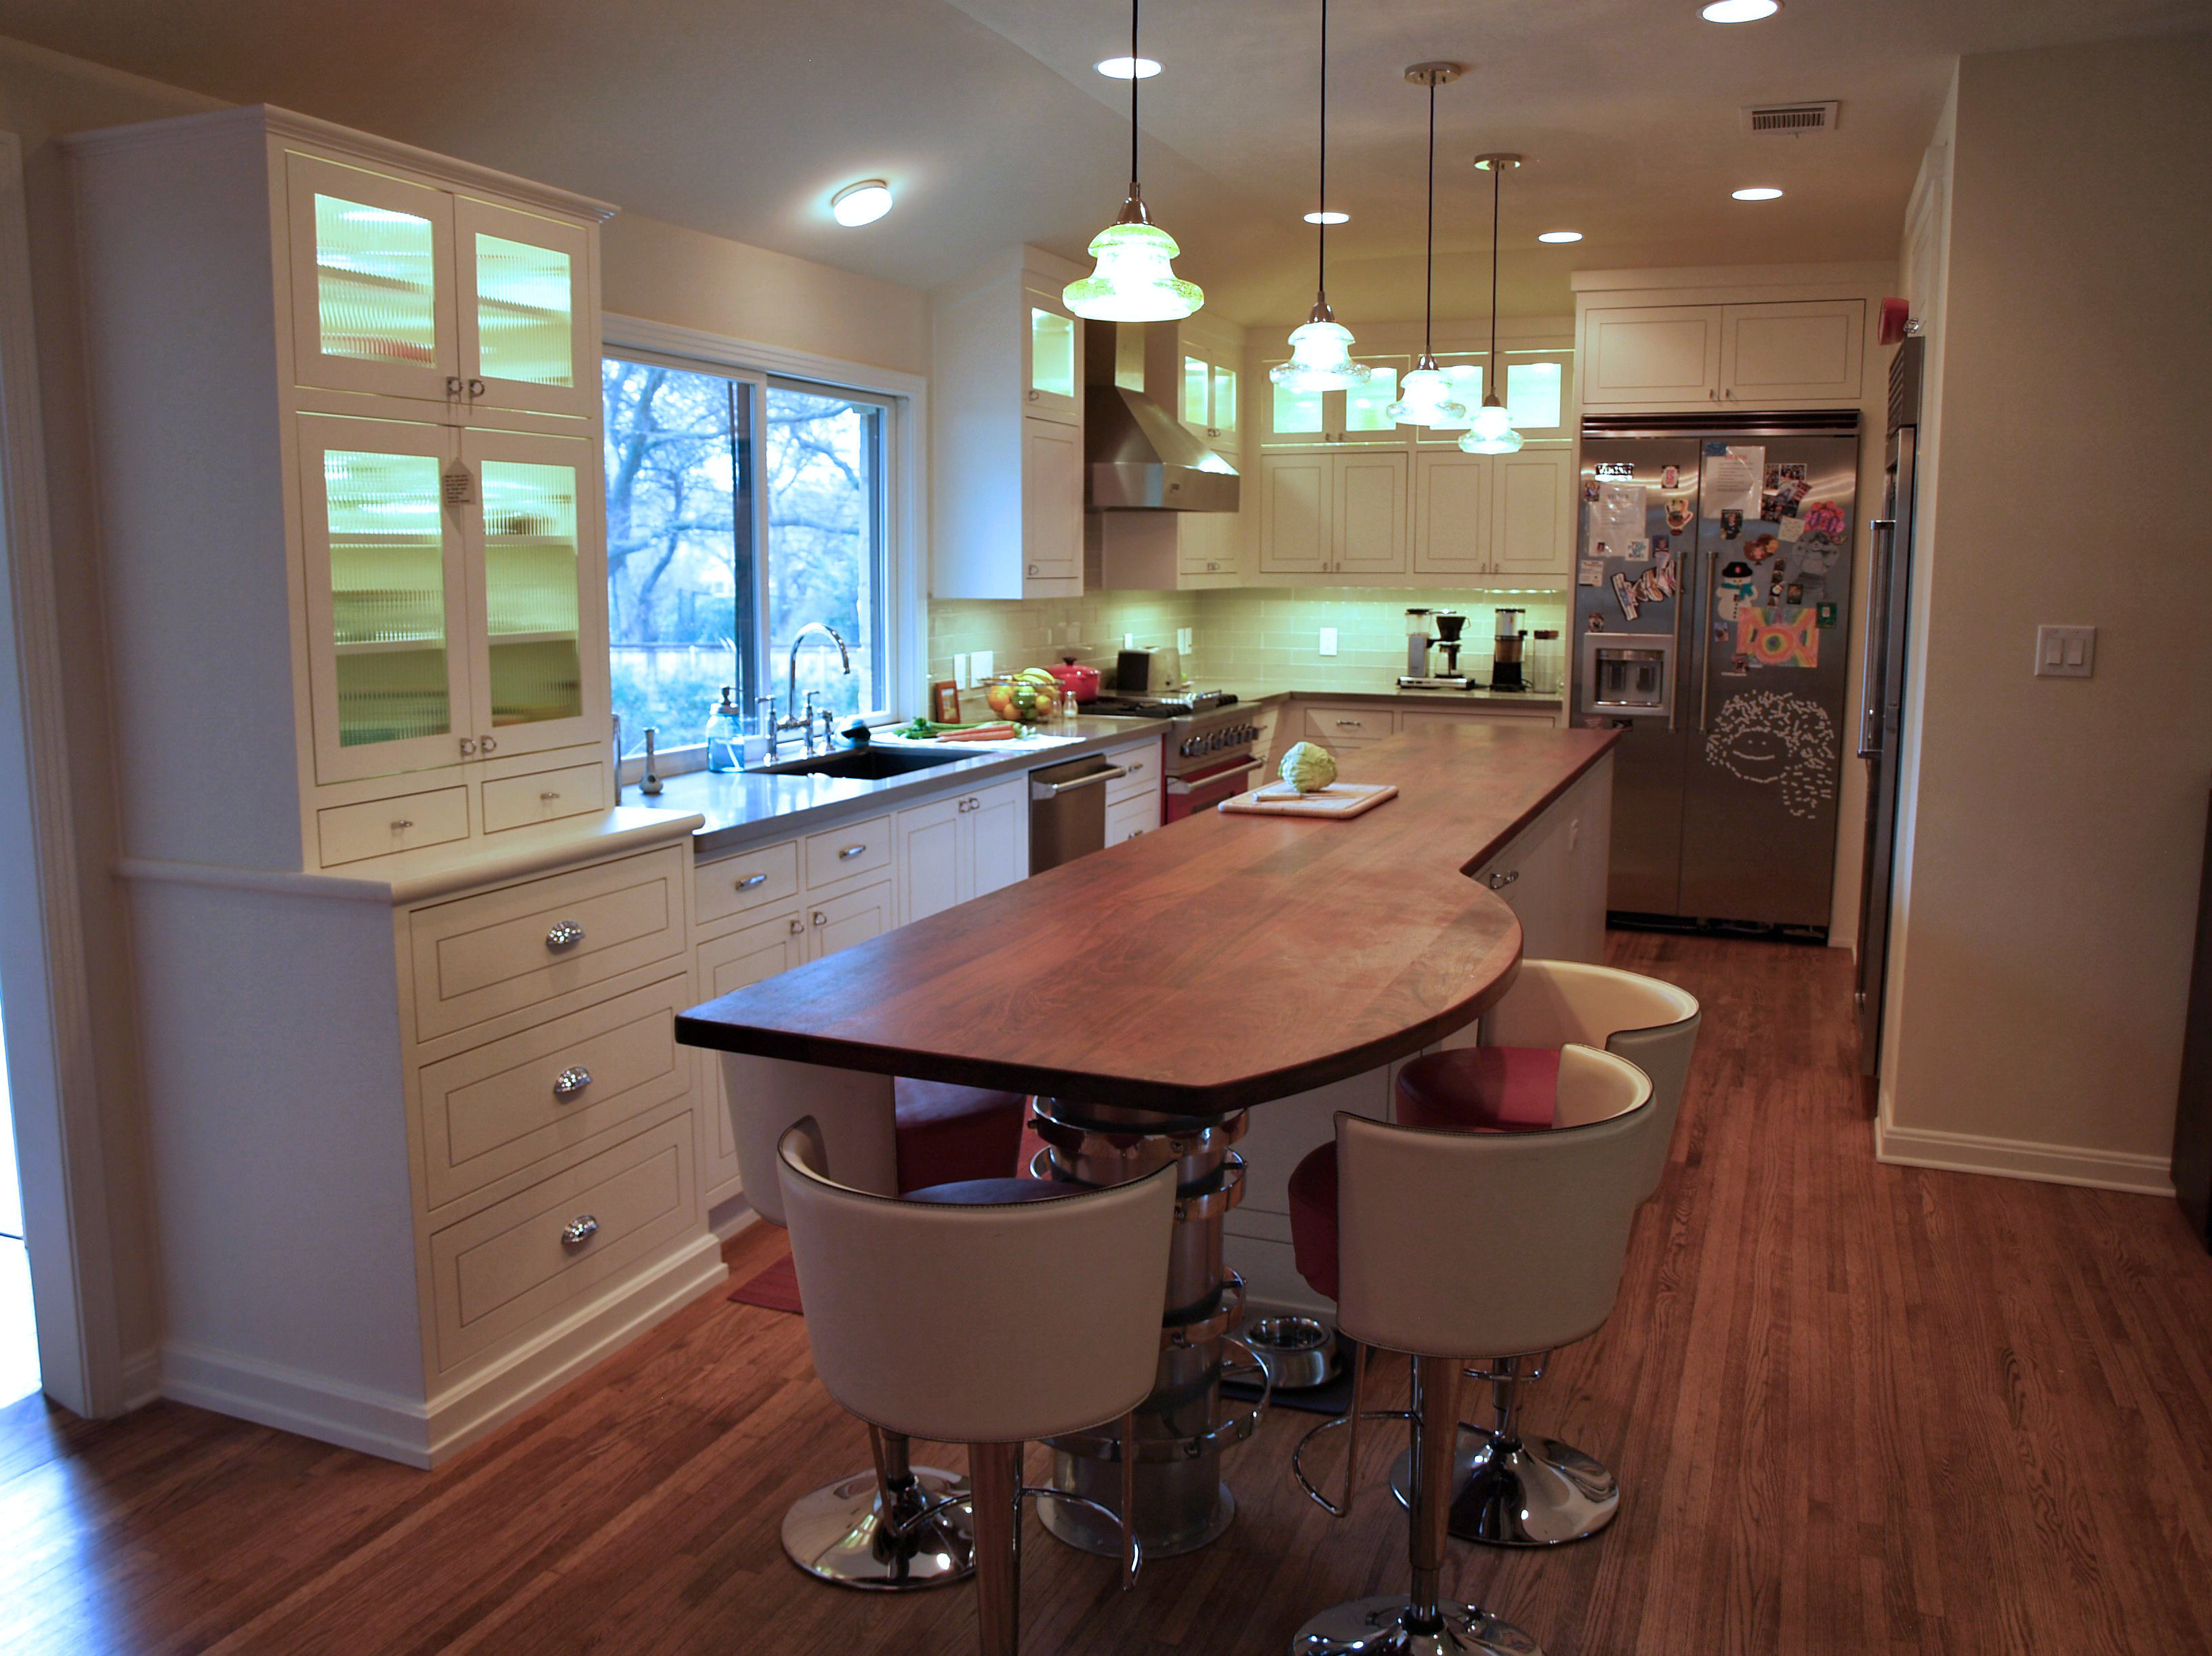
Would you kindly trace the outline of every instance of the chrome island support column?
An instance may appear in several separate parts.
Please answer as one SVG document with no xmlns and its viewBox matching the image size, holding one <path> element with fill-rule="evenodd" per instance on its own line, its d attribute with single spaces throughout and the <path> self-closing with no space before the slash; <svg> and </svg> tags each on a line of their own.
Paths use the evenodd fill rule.
<svg viewBox="0 0 2212 1656">
<path fill-rule="evenodd" d="M 1135 1529 L 1147 1557 L 1192 1551 L 1217 1538 L 1235 1515 L 1235 1500 L 1219 1475 L 1222 1452 L 1250 1436 L 1266 1404 L 1224 1405 L 1219 1383 L 1232 1369 L 1264 1382 L 1264 1372 L 1234 1331 L 1243 1318 L 1243 1284 L 1223 1265 L 1223 1218 L 1242 1198 L 1244 1163 L 1231 1149 L 1248 1125 L 1244 1113 L 1196 1119 L 1040 1096 L 1034 1125 L 1047 1146 L 1032 1169 L 1041 1174 L 1098 1187 L 1124 1183 L 1175 1163 L 1178 1191 L 1158 1365 L 1152 1392 L 1133 1414 Z M 1054 1487 L 1117 1513 L 1121 1507 L 1121 1439 L 1114 1435 L 1085 1432 L 1054 1439 Z M 1073 1503 L 1045 1502 L 1039 1512 L 1051 1534 L 1081 1550 L 1118 1556 L 1122 1537 L 1104 1518 Z"/>
</svg>

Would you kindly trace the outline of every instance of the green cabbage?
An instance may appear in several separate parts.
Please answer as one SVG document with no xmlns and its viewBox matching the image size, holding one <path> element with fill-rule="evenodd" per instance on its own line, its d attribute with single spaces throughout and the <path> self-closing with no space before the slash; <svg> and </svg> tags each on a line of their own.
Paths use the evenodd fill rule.
<svg viewBox="0 0 2212 1656">
<path fill-rule="evenodd" d="M 1294 745 L 1285 755 L 1279 772 L 1282 780 L 1302 793 L 1322 792 L 1336 780 L 1338 771 L 1335 761 L 1327 749 L 1313 743 L 1302 741 Z"/>
</svg>

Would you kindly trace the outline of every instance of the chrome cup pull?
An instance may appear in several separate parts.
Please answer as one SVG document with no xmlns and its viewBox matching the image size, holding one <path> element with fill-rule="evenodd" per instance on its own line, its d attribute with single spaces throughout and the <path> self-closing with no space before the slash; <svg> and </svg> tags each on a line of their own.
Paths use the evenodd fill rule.
<svg viewBox="0 0 2212 1656">
<path fill-rule="evenodd" d="M 755 889 L 766 883 L 769 877 L 765 872 L 757 872 L 740 878 L 734 883 L 735 889 L 741 891 Z"/>
<path fill-rule="evenodd" d="M 846 846 L 839 850 L 837 856 L 842 860 L 848 860 L 864 853 L 867 848 L 864 841 Z"/>
<path fill-rule="evenodd" d="M 586 1068 L 578 1065 L 571 1065 L 561 1071 L 553 1081 L 552 1090 L 556 1098 L 566 1100 L 581 1092 L 592 1083 L 592 1077 Z"/>
<path fill-rule="evenodd" d="M 563 920 L 550 927 L 545 936 L 545 946 L 551 950 L 558 950 L 570 947 L 583 940 L 586 935 L 584 928 L 574 920 Z"/>
<path fill-rule="evenodd" d="M 599 1228 L 599 1222 L 594 1216 L 587 1213 L 577 1216 L 562 1228 L 560 1237 L 563 1244 L 571 1247 L 580 1246 L 595 1234 Z"/>
</svg>

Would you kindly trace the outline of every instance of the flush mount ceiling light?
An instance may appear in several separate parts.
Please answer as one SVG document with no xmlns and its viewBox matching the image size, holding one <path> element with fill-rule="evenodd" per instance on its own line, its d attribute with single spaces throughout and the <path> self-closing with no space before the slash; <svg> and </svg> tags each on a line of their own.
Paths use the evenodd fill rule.
<svg viewBox="0 0 2212 1656">
<path fill-rule="evenodd" d="M 1161 66 L 1156 60 L 1132 56 L 1106 58 L 1094 64 L 1095 70 L 1106 77 L 1123 80 L 1152 78 L 1160 73 Z"/>
<path fill-rule="evenodd" d="M 1722 24 L 1735 24 L 1759 21 L 1772 15 L 1780 9 L 1780 0 L 1712 0 L 1701 9 L 1700 15 L 1707 21 Z"/>
<path fill-rule="evenodd" d="M 1731 192 L 1733 199 L 1747 202 L 1759 202 L 1780 198 L 1784 194 L 1781 189 L 1769 186 L 1759 186 L 1735 190 Z"/>
<path fill-rule="evenodd" d="M 1345 219 L 1326 209 L 1328 0 L 1321 2 L 1320 100 L 1319 169 L 1316 211 L 1306 216 L 1316 227 L 1317 258 L 1317 295 L 1308 320 L 1288 335 L 1292 358 L 1271 370 L 1271 382 L 1291 391 L 1310 392 L 1346 389 L 1367 383 L 1373 369 L 1351 359 L 1352 335 L 1335 320 L 1326 297 L 1326 234 L 1328 225 Z"/>
<path fill-rule="evenodd" d="M 1171 261 L 1182 250 L 1173 238 L 1151 222 L 1141 197 L 1138 163 L 1139 74 L 1131 76 L 1131 177 L 1128 193 L 1118 219 L 1092 240 L 1087 251 L 1097 260 L 1093 274 L 1066 285 L 1062 300 L 1076 315 L 1088 319 L 1121 322 L 1176 321 L 1200 309 L 1205 297 L 1198 286 L 1175 275 Z M 1143 63 L 1138 50 L 1139 0 L 1131 0 L 1131 63 Z"/>
<path fill-rule="evenodd" d="M 1476 167 L 1492 173 L 1493 189 L 1490 349 L 1486 361 L 1486 394 L 1466 433 L 1459 439 L 1459 449 L 1468 453 L 1498 454 L 1516 452 L 1522 446 L 1523 438 L 1512 428 L 1509 414 L 1496 388 L 1498 381 L 1497 335 L 1499 249 L 1499 213 L 1503 172 L 1520 167 L 1523 158 L 1516 153 L 1497 152 L 1476 158 Z"/>
<path fill-rule="evenodd" d="M 1536 240 L 1542 243 L 1562 244 L 1579 242 L 1583 238 L 1583 233 L 1571 230 L 1540 232 Z"/>
<path fill-rule="evenodd" d="M 1386 411 L 1396 424 L 1425 428 L 1462 424 L 1468 412 L 1464 405 L 1450 397 L 1449 382 L 1439 370 L 1431 347 L 1432 318 L 1436 100 L 1436 88 L 1461 77 L 1462 66 L 1450 62 L 1433 61 L 1414 64 L 1405 71 L 1408 82 L 1425 85 L 1428 90 L 1428 129 L 1424 335 L 1423 350 L 1415 367 L 1403 377 L 1401 397 Z"/>
<path fill-rule="evenodd" d="M 893 207 L 893 197 L 886 180 L 869 179 L 845 186 L 830 197 L 830 212 L 838 223 L 849 227 L 867 225 L 884 217 Z"/>
</svg>

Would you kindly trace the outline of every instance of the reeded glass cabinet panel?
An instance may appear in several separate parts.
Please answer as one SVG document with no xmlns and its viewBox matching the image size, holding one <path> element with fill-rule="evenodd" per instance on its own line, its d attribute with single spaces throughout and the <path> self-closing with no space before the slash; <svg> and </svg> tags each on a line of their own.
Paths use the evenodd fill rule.
<svg viewBox="0 0 2212 1656">
<path fill-rule="evenodd" d="M 587 283 L 587 234 L 574 225 L 462 197 L 456 199 L 456 224 L 460 249 L 460 329 L 465 375 L 483 387 L 470 395 L 472 404 L 589 416 L 599 397 Z"/>
<path fill-rule="evenodd" d="M 305 385 L 443 401 L 459 362 L 452 287 L 453 197 L 445 192 L 389 176 L 295 153 L 287 156 L 295 377 Z"/>
<path fill-rule="evenodd" d="M 458 578 L 458 538 L 444 496 L 442 452 L 449 440 L 439 427 L 305 416 L 301 422 L 302 524 L 307 555 L 310 670 L 318 776 L 325 782 L 453 763 L 460 756 L 457 737 L 468 733 L 465 591 Z"/>
</svg>

